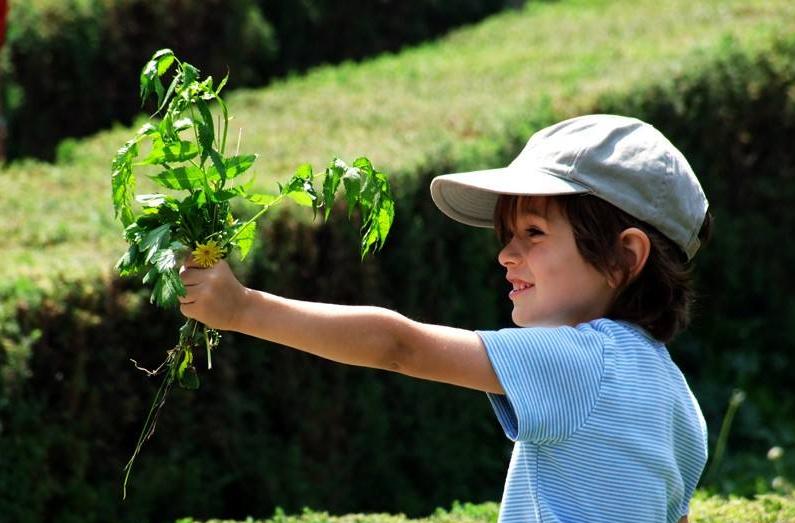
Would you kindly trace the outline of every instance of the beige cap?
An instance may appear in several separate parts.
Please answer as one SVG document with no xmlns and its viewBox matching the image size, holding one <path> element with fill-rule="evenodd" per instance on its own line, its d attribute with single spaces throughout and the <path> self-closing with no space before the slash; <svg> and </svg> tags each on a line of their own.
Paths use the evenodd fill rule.
<svg viewBox="0 0 795 523">
<path fill-rule="evenodd" d="M 698 235 L 708 208 L 707 199 L 691 167 L 680 151 L 652 126 L 635 118 L 613 115 L 598 114 L 572 118 L 543 129 L 534 134 L 520 153 L 507 167 L 438 176 L 431 181 L 431 195 L 438 208 L 451 218 L 465 224 L 482 227 L 493 227 L 493 213 L 499 195 L 538 195 L 593 194 L 654 227 L 678 245 L 691 260 L 700 246 Z"/>
</svg>

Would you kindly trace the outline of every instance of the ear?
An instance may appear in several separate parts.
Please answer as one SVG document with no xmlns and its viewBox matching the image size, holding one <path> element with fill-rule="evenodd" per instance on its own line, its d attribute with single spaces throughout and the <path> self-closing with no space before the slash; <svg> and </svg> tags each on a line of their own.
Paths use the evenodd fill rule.
<svg viewBox="0 0 795 523">
<path fill-rule="evenodd" d="M 629 281 L 633 280 L 638 276 L 645 265 L 651 249 L 649 237 L 644 231 L 638 228 L 633 227 L 624 230 L 619 236 L 619 246 L 628 261 L 629 273 Z"/>
<path fill-rule="evenodd" d="M 618 240 L 618 247 L 625 260 L 628 271 L 626 275 L 628 282 L 634 280 L 640 273 L 644 267 L 648 258 L 651 247 L 649 238 L 647 234 L 639 228 L 632 227 L 626 229 L 620 233 Z M 614 288 L 618 287 L 618 283 L 623 279 L 614 274 L 609 279 L 610 286 Z"/>
</svg>

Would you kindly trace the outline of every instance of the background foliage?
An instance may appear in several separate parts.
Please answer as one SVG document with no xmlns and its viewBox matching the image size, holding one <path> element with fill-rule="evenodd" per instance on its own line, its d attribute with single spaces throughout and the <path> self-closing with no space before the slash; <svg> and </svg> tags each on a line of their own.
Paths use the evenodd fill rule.
<svg viewBox="0 0 795 523">
<path fill-rule="evenodd" d="M 83 136 L 119 121 L 128 124 L 140 110 L 140 101 L 129 86 L 134 85 L 142 65 L 158 48 L 169 47 L 188 62 L 201 65 L 203 70 L 219 79 L 230 71 L 230 87 L 264 84 L 272 78 L 305 69 L 316 64 L 361 58 L 427 39 L 457 25 L 474 21 L 505 7 L 511 0 L 437 0 L 332 2 L 328 0 L 277 1 L 253 0 L 11 0 L 6 61 L 0 61 L 0 91 L 7 113 L 9 131 L 8 158 L 31 156 L 53 159 L 57 142 L 67 137 Z"/>
<path fill-rule="evenodd" d="M 77 264 L 93 268 L 107 257 L 97 231 L 120 233 L 93 202 L 108 200 L 106 142 L 119 146 L 127 129 L 74 145 L 70 156 L 55 166 L 21 162 L 0 174 L 6 212 L 29 220 L 3 230 L 4 254 L 15 263 L 0 287 L 0 512 L 14 521 L 170 521 L 188 514 L 199 519 L 269 515 L 277 504 L 294 514 L 305 505 L 332 512 L 387 511 L 417 517 L 460 498 L 476 502 L 499 499 L 510 450 L 482 394 L 369 370 L 344 367 L 242 337 L 227 335 L 202 390 L 170 398 L 157 432 L 138 464 L 127 504 L 119 504 L 121 471 L 156 385 L 131 369 L 128 356 L 149 367 L 161 359 L 179 319 L 176 314 L 164 320 L 134 283 L 71 269 Z M 497 66 L 485 54 L 470 64 L 463 57 L 484 47 L 486 41 L 529 25 L 527 18 L 500 16 L 470 34 L 450 38 L 466 48 L 428 47 L 409 53 L 423 64 L 385 57 L 356 71 L 349 65 L 317 72 L 306 82 L 241 93 L 232 112 L 258 114 L 258 100 L 278 119 L 280 106 L 297 111 L 283 126 L 299 142 L 309 119 L 305 112 L 317 111 L 318 93 L 362 91 L 359 99 L 334 98 L 351 113 L 327 117 L 346 131 L 326 139 L 359 141 L 363 119 L 368 136 L 385 127 L 403 166 L 396 180 L 397 220 L 383 254 L 360 265 L 355 231 L 344 225 L 313 226 L 300 214 L 285 212 L 265 225 L 250 263 L 235 268 L 247 284 L 296 298 L 385 305 L 418 320 L 482 329 L 506 326 L 510 315 L 499 291 L 507 285 L 494 259 L 496 244 L 492 234 L 451 223 L 434 207 L 426 191 L 431 177 L 442 172 L 500 164 L 513 158 L 531 131 L 579 112 L 610 111 L 640 116 L 659 127 L 690 158 L 708 193 L 717 222 L 714 241 L 697 258 L 697 276 L 702 295 L 694 327 L 671 346 L 672 355 L 688 377 L 707 416 L 713 445 L 731 389 L 742 386 L 748 393 L 729 440 L 728 457 L 704 486 L 709 491 L 747 494 L 770 490 L 773 475 L 793 478 L 793 399 L 788 393 L 792 365 L 791 248 L 780 236 L 793 222 L 792 202 L 795 44 L 791 34 L 754 40 L 726 38 L 691 55 L 672 70 L 646 49 L 665 47 L 637 37 L 640 25 L 626 28 L 638 47 L 600 45 L 600 52 L 560 70 L 545 62 L 544 71 L 575 79 L 546 99 L 537 92 L 512 106 L 490 105 L 478 113 L 484 94 L 461 80 L 465 98 L 449 85 L 443 105 L 437 92 L 418 119 L 385 124 L 383 114 L 348 100 L 372 99 L 387 105 L 380 81 L 424 88 L 419 79 L 458 60 L 492 91 L 486 71 Z M 529 16 L 541 30 L 551 21 L 580 17 L 588 24 L 611 8 L 637 14 L 616 2 L 588 9 L 574 3 L 540 7 Z M 499 81 L 512 87 L 533 82 L 510 75 L 521 62 L 505 44 Z M 430 112 L 437 106 L 465 107 L 468 101 L 481 126 Z M 684 3 L 668 12 L 652 1 L 656 26 L 671 18 L 682 24 Z M 766 13 L 769 4 L 730 4 L 750 16 Z M 786 449 L 783 458 L 774 464 L 763 457 L 773 443 Z M 599 72 L 609 64 L 625 64 L 621 81 Z M 725 12 L 723 7 L 683 18 L 711 20 Z M 432 133 L 411 124 L 424 120 L 443 128 Z M 556 32 L 584 33 L 573 24 L 551 27 Z M 278 153 L 260 159 L 270 166 L 285 163 Z M 316 131 L 302 148 L 322 144 Z M 418 108 L 409 96 L 397 100 L 404 107 Z M 786 501 L 760 501 L 764 510 Z M 448 146 L 450 128 L 460 147 Z M 411 141 L 418 136 L 427 143 L 424 150 Z M 38 276 L 24 276 L 39 266 Z M 787 5 L 774 10 L 780 18 Z"/>
</svg>

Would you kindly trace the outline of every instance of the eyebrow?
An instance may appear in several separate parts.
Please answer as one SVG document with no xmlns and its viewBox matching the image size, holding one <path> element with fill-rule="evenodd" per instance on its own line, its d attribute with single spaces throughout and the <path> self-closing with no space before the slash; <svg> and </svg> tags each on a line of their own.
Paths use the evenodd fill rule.
<svg viewBox="0 0 795 523">
<path fill-rule="evenodd" d="M 543 219 L 544 221 L 548 221 L 548 218 L 546 214 L 541 212 L 538 208 L 534 207 L 530 207 L 520 210 L 519 213 L 521 215 L 530 215 L 537 218 Z"/>
<path fill-rule="evenodd" d="M 549 208 L 550 201 L 544 201 L 545 205 L 539 207 L 539 199 L 531 197 L 530 198 L 518 201 L 516 210 L 521 214 L 529 214 L 542 219 L 548 222 Z"/>
</svg>

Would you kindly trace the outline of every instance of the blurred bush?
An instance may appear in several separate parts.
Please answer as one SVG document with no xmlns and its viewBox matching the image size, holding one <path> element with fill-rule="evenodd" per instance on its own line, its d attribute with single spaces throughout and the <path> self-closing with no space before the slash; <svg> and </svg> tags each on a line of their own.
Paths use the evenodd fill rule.
<svg viewBox="0 0 795 523">
<path fill-rule="evenodd" d="M 441 33 L 453 27 L 474 21 L 506 7 L 523 5 L 527 0 L 353 0 L 343 3 L 332 0 L 311 0 L 287 1 L 257 0 L 265 18 L 274 25 L 279 43 L 279 51 L 274 69 L 279 75 L 292 70 L 301 70 L 316 64 L 362 58 L 386 51 L 394 51 L 406 44 L 418 42 Z"/>
<path fill-rule="evenodd" d="M 139 67 L 158 48 L 171 47 L 188 61 L 205 64 L 208 73 L 220 76 L 233 69 L 236 83 L 257 82 L 276 54 L 276 40 L 272 27 L 265 21 L 253 0 L 212 0 L 187 2 L 180 0 L 50 0 L 20 1 L 12 0 L 1 93 L 5 100 L 9 130 L 8 157 L 35 156 L 52 158 L 55 144 L 64 137 L 86 135 L 117 121 L 127 122 L 141 110 L 139 101 L 129 86 L 138 84 Z"/>
<path fill-rule="evenodd" d="M 220 78 L 230 71 L 230 87 L 260 85 L 277 76 L 321 63 L 358 59 L 432 37 L 456 25 L 474 21 L 507 5 L 512 0 L 418 0 L 399 2 L 394 0 L 341 2 L 321 0 L 280 1 L 248 0 L 12 0 L 6 55 L 0 62 L 0 92 L 8 121 L 8 158 L 31 156 L 53 159 L 56 145 L 61 139 L 87 135 L 116 122 L 128 123 L 142 108 L 131 87 L 136 85 L 140 67 L 158 48 L 169 47 L 187 62 L 203 65 L 205 72 Z"/>
</svg>

